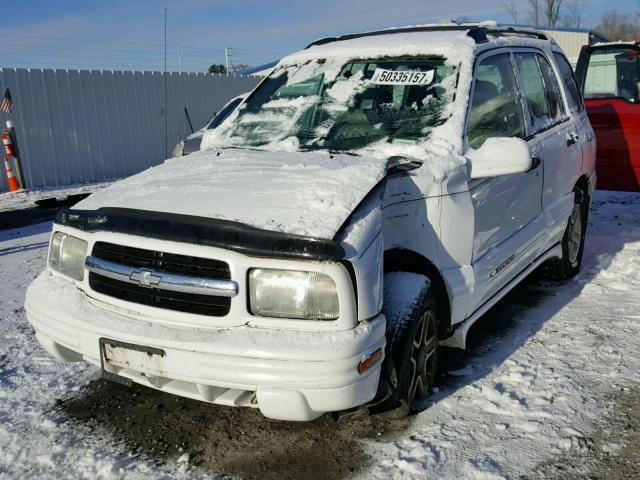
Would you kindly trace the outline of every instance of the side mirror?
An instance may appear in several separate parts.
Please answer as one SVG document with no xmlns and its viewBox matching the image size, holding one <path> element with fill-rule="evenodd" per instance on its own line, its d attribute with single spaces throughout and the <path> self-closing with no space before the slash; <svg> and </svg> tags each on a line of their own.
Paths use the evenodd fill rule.
<svg viewBox="0 0 640 480">
<path fill-rule="evenodd" d="M 480 148 L 476 150 L 472 149 L 468 150 L 467 156 L 471 164 L 471 179 L 488 177 L 526 172 L 533 167 L 533 162 L 530 149 L 527 143 L 522 139 L 511 137 L 495 137 L 493 138 L 488 138 Z"/>
</svg>

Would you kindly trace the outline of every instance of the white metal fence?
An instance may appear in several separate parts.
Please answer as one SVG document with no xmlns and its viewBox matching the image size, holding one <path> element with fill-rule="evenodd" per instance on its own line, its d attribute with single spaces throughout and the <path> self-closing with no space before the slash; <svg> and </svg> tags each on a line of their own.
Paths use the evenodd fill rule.
<svg viewBox="0 0 640 480">
<path fill-rule="evenodd" d="M 32 188 L 58 186 L 101 181 L 128 176 L 163 161 L 165 157 L 164 114 L 165 104 L 163 76 L 161 72 L 0 69 L 0 97 L 9 87 L 15 105 L 13 116 L 27 187 Z M 243 77 L 167 72 L 167 111 L 169 156 L 175 144 L 190 132 L 184 109 L 188 110 L 194 129 L 198 129 L 230 98 L 253 88 L 260 80 L 255 77 Z M 7 191 L 6 178 L 3 171 L 0 189 Z M 3 126 L 6 115 L 0 111 Z"/>
</svg>

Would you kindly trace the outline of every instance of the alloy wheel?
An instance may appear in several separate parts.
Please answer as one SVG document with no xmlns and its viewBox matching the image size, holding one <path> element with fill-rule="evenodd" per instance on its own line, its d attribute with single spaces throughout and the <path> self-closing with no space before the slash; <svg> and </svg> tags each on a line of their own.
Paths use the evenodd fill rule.
<svg viewBox="0 0 640 480">
<path fill-rule="evenodd" d="M 567 244 L 569 261 L 572 265 L 576 262 L 579 254 L 582 237 L 582 232 L 583 228 L 582 223 L 582 208 L 581 204 L 575 204 L 569 221 L 569 231 L 568 246 Z"/>
<path fill-rule="evenodd" d="M 436 314 L 433 310 L 426 310 L 421 317 L 411 348 L 410 365 L 411 370 L 410 374 L 411 381 L 408 394 L 409 405 L 413 406 L 417 402 L 419 402 L 427 398 L 436 376 L 437 365 L 438 343 L 437 325 Z"/>
</svg>

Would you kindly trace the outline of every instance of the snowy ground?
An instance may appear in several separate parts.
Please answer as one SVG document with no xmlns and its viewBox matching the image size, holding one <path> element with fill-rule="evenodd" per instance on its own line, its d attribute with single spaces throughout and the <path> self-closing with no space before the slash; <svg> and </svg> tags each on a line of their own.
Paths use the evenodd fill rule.
<svg viewBox="0 0 640 480">
<path fill-rule="evenodd" d="M 539 276 L 527 280 L 487 315 L 471 330 L 467 352 L 448 351 L 439 389 L 433 396 L 433 405 L 420 415 L 400 421 L 364 417 L 337 424 L 325 417 L 307 425 L 265 420 L 256 411 L 231 409 L 178 398 L 139 387 L 129 389 L 97 379 L 97 369 L 79 364 L 58 364 L 40 349 L 22 308 L 26 286 L 44 266 L 50 223 L 0 232 L 0 478 L 48 477 L 111 478 L 216 477 L 218 473 L 264 478 L 497 478 L 602 477 L 594 459 L 613 458 L 615 465 L 637 461 L 638 421 L 615 422 L 622 394 L 625 412 L 639 412 L 640 370 L 640 194 L 597 193 L 592 209 L 582 272 L 572 281 L 558 285 Z M 629 448 L 636 448 L 634 460 L 629 460 Z M 640 468 L 636 462 L 632 475 L 636 479 Z"/>
<path fill-rule="evenodd" d="M 29 191 L 12 193 L 13 192 L 0 192 L 0 212 L 14 211 L 37 206 L 35 202 L 40 200 L 54 198 L 59 200 L 64 199 L 71 195 L 75 195 L 95 192 L 111 184 L 113 182 L 100 182 L 102 183 L 82 184 L 51 188 L 43 188 Z"/>
</svg>

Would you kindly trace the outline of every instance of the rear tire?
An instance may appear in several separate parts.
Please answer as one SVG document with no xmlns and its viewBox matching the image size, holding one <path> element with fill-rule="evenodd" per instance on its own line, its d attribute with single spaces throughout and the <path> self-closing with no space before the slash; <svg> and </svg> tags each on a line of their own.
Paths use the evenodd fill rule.
<svg viewBox="0 0 640 480">
<path fill-rule="evenodd" d="M 379 410 L 392 410 L 394 416 L 404 416 L 422 411 L 427 407 L 427 399 L 435 382 L 438 365 L 440 316 L 429 277 L 407 272 L 391 272 L 385 275 L 383 311 L 387 321 L 386 367 L 382 370 L 389 373 L 390 378 L 384 379 L 389 383 L 391 394 Z"/>
<path fill-rule="evenodd" d="M 547 273 L 552 277 L 558 280 L 566 280 L 576 275 L 580 269 L 584 248 L 585 235 L 587 226 L 589 198 L 586 192 L 575 186 L 574 190 L 575 200 L 573 209 L 569 218 L 567 224 L 561 243 L 562 251 L 562 258 L 550 260 L 546 266 Z"/>
</svg>

